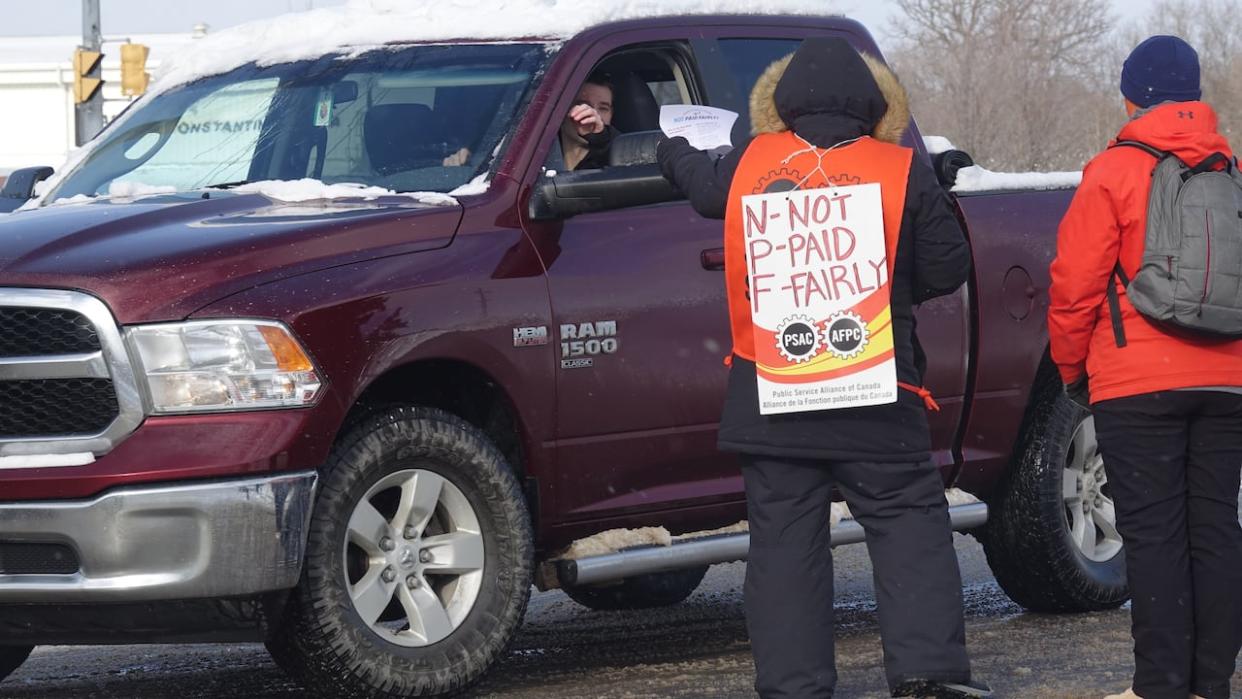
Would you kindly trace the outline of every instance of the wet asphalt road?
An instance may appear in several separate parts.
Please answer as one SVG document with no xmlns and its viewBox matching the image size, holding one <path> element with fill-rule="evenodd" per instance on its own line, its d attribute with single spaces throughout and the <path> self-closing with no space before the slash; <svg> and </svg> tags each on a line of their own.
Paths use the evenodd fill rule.
<svg viewBox="0 0 1242 699">
<path fill-rule="evenodd" d="M 580 607 L 559 592 L 536 593 L 511 652 L 473 693 L 474 697 L 634 699 L 664 697 L 752 697 L 752 665 L 744 623 L 742 600 L 743 564 L 715 566 L 697 592 L 681 606 L 662 610 L 612 613 L 593 612 Z M 1007 599 L 990 574 L 981 547 L 970 537 L 956 536 L 965 585 L 969 643 L 978 676 L 990 682 L 1000 696 L 1030 698 L 1099 697 L 1128 686 L 1131 671 L 1128 610 L 1073 616 L 1028 615 Z M 37 649 L 25 665 L 0 686 L 0 697 L 18 699 L 82 697 L 118 698 L 299 697 L 303 693 L 282 675 L 260 645 L 197 646 L 55 647 Z M 839 697 L 886 697 L 869 564 L 863 546 L 850 546 L 836 550 Z M 1235 675 L 1235 686 L 1242 693 L 1242 674 Z"/>
</svg>

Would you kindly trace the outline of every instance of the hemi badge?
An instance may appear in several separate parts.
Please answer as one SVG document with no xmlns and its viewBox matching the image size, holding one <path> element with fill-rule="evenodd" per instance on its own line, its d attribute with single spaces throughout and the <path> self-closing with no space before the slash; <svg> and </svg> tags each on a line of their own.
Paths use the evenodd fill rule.
<svg viewBox="0 0 1242 699">
<path fill-rule="evenodd" d="M 514 347 L 520 347 L 543 346 L 549 344 L 548 330 L 546 326 L 541 326 L 537 327 L 525 327 L 513 329 L 513 341 Z"/>
</svg>

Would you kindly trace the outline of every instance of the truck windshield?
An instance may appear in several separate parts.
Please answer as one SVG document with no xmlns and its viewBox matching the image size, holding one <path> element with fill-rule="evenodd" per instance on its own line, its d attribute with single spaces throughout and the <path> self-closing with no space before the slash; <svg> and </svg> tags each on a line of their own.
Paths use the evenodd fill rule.
<svg viewBox="0 0 1242 699">
<path fill-rule="evenodd" d="M 401 191 L 451 191 L 484 171 L 510 127 L 547 54 L 543 46 L 531 44 L 427 45 L 378 50 L 353 57 L 327 56 L 314 60 L 259 67 L 254 64 L 159 93 L 124 116 L 46 198 L 45 202 L 82 195 L 188 191 L 265 180 L 317 179 L 329 183 L 356 183 Z"/>
</svg>

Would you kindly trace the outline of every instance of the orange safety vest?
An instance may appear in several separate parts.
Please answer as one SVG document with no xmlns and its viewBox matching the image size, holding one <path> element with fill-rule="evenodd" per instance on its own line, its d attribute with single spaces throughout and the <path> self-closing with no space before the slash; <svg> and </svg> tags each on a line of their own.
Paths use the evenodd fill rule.
<svg viewBox="0 0 1242 699">
<path fill-rule="evenodd" d="M 829 150 L 815 148 L 790 131 L 759 135 L 750 143 L 738 166 L 731 184 L 725 217 L 724 236 L 726 288 L 732 332 L 733 354 L 761 365 L 773 338 L 764 337 L 763 353 L 756 353 L 756 331 L 753 323 L 749 289 L 742 198 L 747 195 L 790 190 L 877 183 L 881 184 L 887 269 L 890 286 L 905 204 L 908 179 L 914 150 L 867 137 Z M 887 307 L 889 298 L 869 298 L 860 309 L 866 318 L 867 311 Z M 918 393 L 933 410 L 934 403 L 926 389 L 899 383 L 899 387 Z M 875 358 L 878 363 L 894 356 L 890 347 L 884 355 Z"/>
</svg>

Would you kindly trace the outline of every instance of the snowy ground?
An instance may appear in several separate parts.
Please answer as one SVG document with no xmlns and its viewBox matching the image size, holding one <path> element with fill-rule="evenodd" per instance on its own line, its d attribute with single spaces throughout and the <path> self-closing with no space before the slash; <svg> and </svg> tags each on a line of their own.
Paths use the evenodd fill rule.
<svg viewBox="0 0 1242 699">
<path fill-rule="evenodd" d="M 579 607 L 558 591 L 533 595 L 526 622 L 509 655 L 470 697 L 631 699 L 669 697 L 752 698 L 753 667 L 744 624 L 742 597 L 743 563 L 715 566 L 697 592 L 684 604 L 666 610 L 618 613 L 592 612 Z M 969 644 L 977 673 L 1005 696 L 1029 699 L 1096 698 L 1127 686 L 1132 669 L 1128 611 L 1072 616 L 1048 616 L 1023 613 L 996 587 L 980 547 L 972 538 L 957 536 L 957 547 L 966 587 Z M 302 697 L 257 645 L 175 646 L 38 649 L 26 665 L 0 686 L 0 697 L 18 699 L 78 697 L 119 698 Z M 885 698 L 870 568 L 863 546 L 837 549 L 839 697 Z M 1241 671 L 1235 677 L 1235 687 L 1242 691 Z"/>
</svg>

